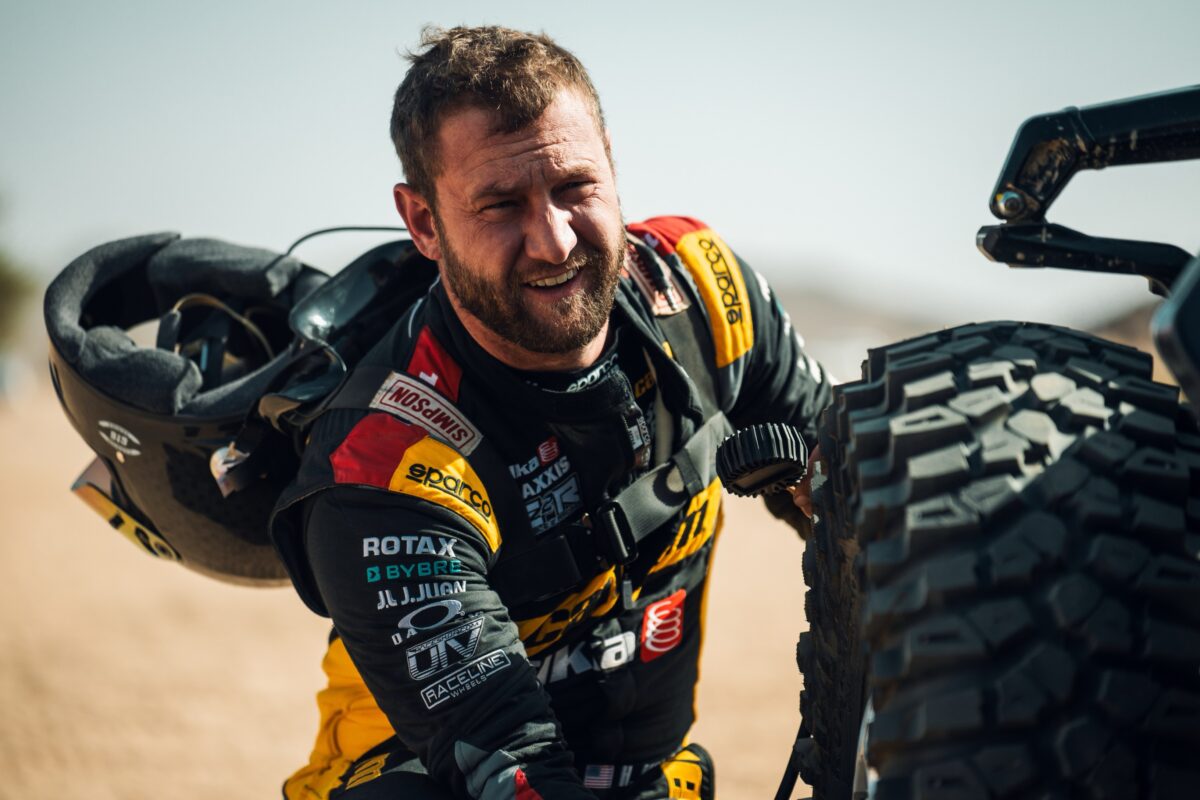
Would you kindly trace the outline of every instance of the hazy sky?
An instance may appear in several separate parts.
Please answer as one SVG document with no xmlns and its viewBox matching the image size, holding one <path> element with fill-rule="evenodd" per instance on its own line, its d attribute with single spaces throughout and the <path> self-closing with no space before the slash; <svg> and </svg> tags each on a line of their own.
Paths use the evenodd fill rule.
<svg viewBox="0 0 1200 800">
<path fill-rule="evenodd" d="M 1018 123 L 1030 115 L 1200 82 L 1200 4 L 1196 0 L 987 2 L 597 3 L 445 2 L 49 2 L 0 6 L 0 243 L 18 260 L 48 275 L 87 248 L 108 239 L 164 229 L 281 249 L 307 230 L 334 224 L 396 223 L 390 189 L 401 174 L 386 133 L 391 99 L 423 24 L 494 23 L 547 31 L 583 59 L 600 91 L 614 140 L 620 189 L 627 218 L 681 212 L 706 220 L 774 281 L 858 294 L 871 302 L 920 310 L 940 320 L 1008 317 L 1075 323 L 1148 296 L 1141 280 L 1007 269 L 984 260 L 973 247 L 975 230 L 992 221 L 985 204 Z M 1200 247 L 1200 162 L 1090 173 L 1074 180 L 1050 217 L 1085 232 L 1167 240 L 1193 251 Z M 343 240 L 307 246 L 300 255 L 328 268 L 367 240 Z"/>
</svg>

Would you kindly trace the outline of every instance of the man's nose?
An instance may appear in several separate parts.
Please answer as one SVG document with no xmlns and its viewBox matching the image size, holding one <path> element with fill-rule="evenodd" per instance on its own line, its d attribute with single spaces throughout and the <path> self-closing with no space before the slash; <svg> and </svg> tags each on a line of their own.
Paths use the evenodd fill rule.
<svg viewBox="0 0 1200 800">
<path fill-rule="evenodd" d="M 531 214 L 526 226 L 525 237 L 525 253 L 529 258 L 551 264 L 560 264 L 566 261 L 577 242 L 577 237 L 571 225 L 571 216 L 569 212 L 552 204 L 547 205 Z"/>
</svg>

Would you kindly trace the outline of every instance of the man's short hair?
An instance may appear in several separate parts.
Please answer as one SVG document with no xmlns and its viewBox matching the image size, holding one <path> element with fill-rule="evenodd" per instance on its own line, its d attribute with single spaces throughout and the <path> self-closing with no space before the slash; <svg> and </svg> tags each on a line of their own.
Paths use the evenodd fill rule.
<svg viewBox="0 0 1200 800">
<path fill-rule="evenodd" d="M 536 121 L 564 87 L 576 90 L 590 103 L 599 130 L 605 129 L 598 95 L 584 67 L 575 56 L 544 34 L 533 34 L 497 26 L 443 28 L 429 27 L 422 32 L 421 51 L 408 53 L 412 65 L 396 92 L 391 121 L 391 135 L 408 183 L 431 204 L 435 204 L 434 180 L 440 171 L 437 147 L 440 122 L 448 113 L 473 106 L 497 113 L 496 133 L 513 133 Z"/>
</svg>

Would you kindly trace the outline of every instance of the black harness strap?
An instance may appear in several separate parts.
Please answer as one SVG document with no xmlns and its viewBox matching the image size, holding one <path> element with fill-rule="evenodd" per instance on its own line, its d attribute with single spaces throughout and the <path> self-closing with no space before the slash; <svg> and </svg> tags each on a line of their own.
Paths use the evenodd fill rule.
<svg viewBox="0 0 1200 800">
<path fill-rule="evenodd" d="M 566 526 L 521 552 L 501 560 L 489 573 L 489 580 L 511 606 L 555 595 L 579 584 L 582 576 L 594 574 L 596 567 L 630 563 L 637 555 L 637 545 L 678 513 L 690 499 L 706 487 L 703 475 L 711 472 L 717 446 L 733 429 L 723 413 L 716 411 L 667 462 L 647 472 L 590 515 L 585 522 Z"/>
</svg>

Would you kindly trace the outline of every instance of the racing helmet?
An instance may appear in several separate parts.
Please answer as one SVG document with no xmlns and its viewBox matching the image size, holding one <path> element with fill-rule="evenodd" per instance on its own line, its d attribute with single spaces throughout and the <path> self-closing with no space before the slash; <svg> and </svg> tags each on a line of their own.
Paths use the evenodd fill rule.
<svg viewBox="0 0 1200 800">
<path fill-rule="evenodd" d="M 44 311 L 50 342 L 50 372 L 59 399 L 72 425 L 97 456 L 72 489 L 114 527 L 150 555 L 178 562 L 205 575 L 235 583 L 257 585 L 286 584 L 287 575 L 268 537 L 268 518 L 278 495 L 295 471 L 296 454 L 290 447 L 275 448 L 261 477 L 227 497 L 214 480 L 209 461 L 238 434 L 252 408 L 293 357 L 297 339 L 287 324 L 290 309 L 328 277 L 290 256 L 213 240 L 160 233 L 113 241 L 90 250 L 68 265 L 47 288 Z M 144 345 L 134 339 L 148 336 L 158 320 L 152 343 Z"/>
</svg>

